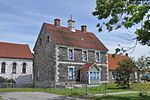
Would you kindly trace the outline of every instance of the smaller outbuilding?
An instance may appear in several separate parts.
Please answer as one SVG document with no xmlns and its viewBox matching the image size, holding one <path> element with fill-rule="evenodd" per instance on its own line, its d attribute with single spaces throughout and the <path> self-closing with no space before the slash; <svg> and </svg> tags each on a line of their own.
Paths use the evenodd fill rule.
<svg viewBox="0 0 150 100">
<path fill-rule="evenodd" d="M 100 72 L 100 68 L 94 63 L 88 63 L 84 64 L 82 67 L 81 65 L 80 74 L 80 78 L 81 82 L 87 82 L 89 84 L 99 84 L 100 82 L 100 77 L 101 79 L 100 75 L 101 73 Z"/>
<path fill-rule="evenodd" d="M 3 77 L 9 79 L 14 79 L 17 85 L 18 84 L 22 84 L 20 85 L 27 84 L 31 84 L 32 82 L 33 76 L 32 72 L 33 74 L 33 56 L 29 47 L 27 44 L 20 44 L 12 43 L 0 42 L 0 77 Z"/>
</svg>

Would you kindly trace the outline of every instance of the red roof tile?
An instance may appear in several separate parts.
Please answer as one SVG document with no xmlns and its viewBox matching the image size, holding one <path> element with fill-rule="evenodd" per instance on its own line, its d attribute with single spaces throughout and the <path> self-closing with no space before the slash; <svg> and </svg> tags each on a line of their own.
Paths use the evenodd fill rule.
<svg viewBox="0 0 150 100">
<path fill-rule="evenodd" d="M 124 55 L 118 55 L 112 56 L 112 54 L 108 54 L 108 64 L 109 70 L 116 70 L 118 66 L 118 64 L 121 60 L 126 59 L 128 59 L 128 56 Z"/>
<path fill-rule="evenodd" d="M 86 63 L 81 67 L 84 69 L 88 69 L 95 63 Z"/>
<path fill-rule="evenodd" d="M 58 26 L 57 26 L 50 24 L 45 23 L 44 25 L 46 25 L 46 29 L 49 29 L 50 33 L 52 33 L 52 40 L 58 45 L 63 45 L 68 46 L 79 47 L 89 49 L 94 49 L 104 51 L 108 51 L 108 50 L 104 45 L 93 33 L 87 32 L 85 33 L 79 30 L 75 30 L 77 31 L 75 32 L 70 31 L 70 29 L 66 27 Z"/>
<path fill-rule="evenodd" d="M 33 57 L 33 56 L 28 45 L 26 44 L 16 44 L 12 43 L 0 42 L 0 57 L 3 58 L 23 58 L 28 59 L 26 58 L 32 59 Z"/>
</svg>

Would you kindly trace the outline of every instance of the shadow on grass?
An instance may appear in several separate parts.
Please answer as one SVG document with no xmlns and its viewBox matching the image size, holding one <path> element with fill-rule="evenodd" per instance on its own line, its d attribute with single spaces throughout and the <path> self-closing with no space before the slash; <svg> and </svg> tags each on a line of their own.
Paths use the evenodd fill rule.
<svg viewBox="0 0 150 100">
<path fill-rule="evenodd" d="M 95 97 L 94 100 L 150 100 L 150 96 L 130 96 L 126 97 L 114 96 L 102 96 L 98 97 Z"/>
</svg>

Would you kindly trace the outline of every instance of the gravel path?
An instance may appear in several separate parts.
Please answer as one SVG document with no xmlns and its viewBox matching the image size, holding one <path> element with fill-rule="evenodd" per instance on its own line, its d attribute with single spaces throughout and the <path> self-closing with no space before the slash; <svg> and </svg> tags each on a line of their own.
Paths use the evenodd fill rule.
<svg viewBox="0 0 150 100">
<path fill-rule="evenodd" d="M 9 93 L 5 92 L 7 93 L 0 93 L 0 96 L 2 96 L 2 99 L 5 100 L 83 100 L 83 99 L 68 97 L 54 94 L 50 94 L 42 92 L 7 92 Z"/>
</svg>

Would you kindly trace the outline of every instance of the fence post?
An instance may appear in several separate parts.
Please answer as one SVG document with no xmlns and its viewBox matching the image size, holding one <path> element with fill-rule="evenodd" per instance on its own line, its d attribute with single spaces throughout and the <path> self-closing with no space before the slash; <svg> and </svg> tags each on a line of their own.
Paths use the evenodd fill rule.
<svg viewBox="0 0 150 100">
<path fill-rule="evenodd" d="M 105 91 L 105 95 L 107 95 L 107 83 L 104 83 Z"/>
</svg>

